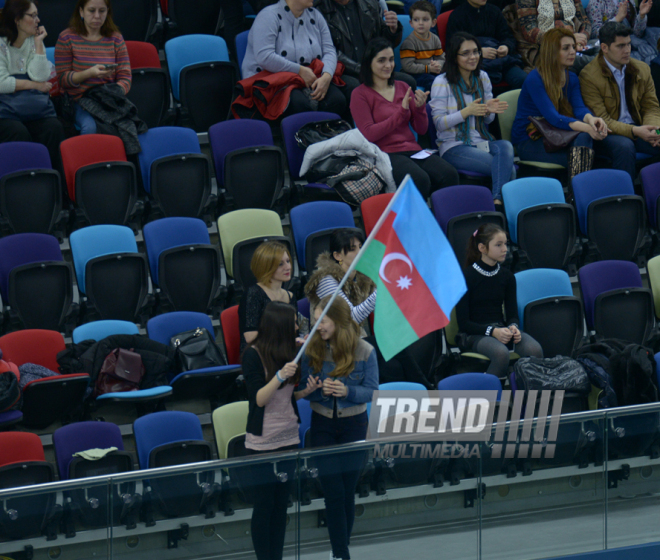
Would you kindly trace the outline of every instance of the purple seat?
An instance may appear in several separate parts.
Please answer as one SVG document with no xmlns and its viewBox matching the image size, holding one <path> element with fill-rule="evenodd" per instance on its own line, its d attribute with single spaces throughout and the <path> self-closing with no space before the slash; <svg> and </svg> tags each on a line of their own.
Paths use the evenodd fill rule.
<svg viewBox="0 0 660 560">
<path fill-rule="evenodd" d="M 496 211 L 491 192 L 487 187 L 471 185 L 460 185 L 443 188 L 431 194 L 432 208 L 436 219 L 445 233 L 460 263 L 464 263 L 468 239 L 479 226 L 484 223 L 494 223 L 506 230 L 504 214 Z"/>
<path fill-rule="evenodd" d="M 284 182 L 284 157 L 281 149 L 275 146 L 269 124 L 263 121 L 244 119 L 222 121 L 210 127 L 209 136 L 218 185 L 223 186 L 232 197 L 237 209 L 252 208 L 271 209 L 280 195 Z M 259 169 L 259 173 L 254 173 L 254 169 Z"/>
<path fill-rule="evenodd" d="M 660 163 L 654 163 L 643 168 L 640 173 L 649 220 L 651 227 L 657 228 L 658 204 L 660 200 Z"/>
<path fill-rule="evenodd" d="M 0 413 L 0 430 L 3 430 L 8 427 L 18 423 L 22 420 L 23 416 L 22 412 L 18 410 L 11 410 L 6 412 Z"/>
<path fill-rule="evenodd" d="M 653 299 L 649 289 L 643 288 L 642 279 L 637 265 L 631 262 L 610 260 L 596 262 L 583 266 L 578 272 L 579 279 L 585 311 L 585 316 L 588 327 L 607 338 L 618 338 L 641 344 L 645 341 L 653 325 Z"/>
<path fill-rule="evenodd" d="M 10 317 L 14 327 L 59 330 L 72 308 L 73 294 L 73 272 L 70 264 L 64 261 L 57 239 L 50 235 L 35 233 L 22 233 L 8 236 L 0 239 L 0 291 L 4 302 L 11 306 Z"/>
<path fill-rule="evenodd" d="M 326 112 L 303 112 L 284 118 L 281 123 L 281 129 L 286 151 L 290 175 L 293 181 L 297 181 L 302 180 L 299 174 L 305 151 L 298 146 L 295 139 L 295 135 L 302 126 L 311 122 L 316 122 L 326 120 L 340 119 L 340 116 L 334 113 Z M 332 188 L 327 185 L 318 183 L 307 183 L 304 188 L 309 188 L 320 189 L 325 191 L 334 192 Z"/>
<path fill-rule="evenodd" d="M 7 142 L 0 144 L 0 178 L 10 173 L 31 169 L 52 169 L 50 157 L 47 149 L 43 144 L 32 142 Z"/>
<path fill-rule="evenodd" d="M 573 178 L 572 183 L 576 208 L 581 232 L 593 242 L 601 260 L 631 260 L 635 258 L 643 243 L 645 226 L 644 200 L 635 194 L 633 184 L 629 174 L 619 170 L 609 169 L 597 169 L 582 173 Z"/>
</svg>

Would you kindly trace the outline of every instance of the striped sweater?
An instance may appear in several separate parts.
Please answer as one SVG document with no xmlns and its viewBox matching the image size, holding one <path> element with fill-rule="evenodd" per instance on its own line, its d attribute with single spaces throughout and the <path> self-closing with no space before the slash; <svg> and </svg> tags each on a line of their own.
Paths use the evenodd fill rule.
<svg viewBox="0 0 660 560">
<path fill-rule="evenodd" d="M 107 83 L 118 83 L 127 94 L 130 89 L 131 83 L 131 71 L 129 58 L 123 37 L 118 32 L 109 37 L 104 37 L 97 41 L 89 41 L 79 35 L 69 28 L 60 33 L 56 46 L 55 53 L 56 68 L 60 87 L 77 100 L 90 88 Z M 73 73 L 84 71 L 97 64 L 115 64 L 119 65 L 114 72 L 105 77 L 91 78 L 79 84 L 75 84 L 72 80 Z"/>
<path fill-rule="evenodd" d="M 441 62 L 441 66 L 444 66 L 445 57 L 440 40 L 437 35 L 429 32 L 429 38 L 425 40 L 420 37 L 414 30 L 402 43 L 400 49 L 400 55 L 402 70 L 407 73 L 412 74 L 420 74 L 429 73 L 429 69 L 428 64 L 433 60 Z"/>
</svg>

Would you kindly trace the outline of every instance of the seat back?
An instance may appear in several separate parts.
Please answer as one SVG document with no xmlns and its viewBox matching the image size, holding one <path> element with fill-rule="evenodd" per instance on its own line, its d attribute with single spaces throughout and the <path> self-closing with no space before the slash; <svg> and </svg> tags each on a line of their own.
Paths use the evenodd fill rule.
<svg viewBox="0 0 660 560">
<path fill-rule="evenodd" d="M 660 318 L 659 314 L 660 312 L 660 254 L 647 261 L 647 269 L 650 287 L 652 291 L 654 300 L 654 308 L 656 313 L 656 317 Z"/>
<path fill-rule="evenodd" d="M 0 145 L 0 179 L 8 174 L 31 169 L 52 169 L 51 161 L 48 150 L 43 144 L 34 142 L 5 142 Z"/>
<path fill-rule="evenodd" d="M 212 125 L 225 120 L 229 117 L 231 107 L 234 97 L 234 91 L 237 80 L 237 70 L 233 63 L 226 61 L 214 62 L 202 62 L 184 67 L 180 74 L 180 102 L 187 109 L 187 113 L 191 123 L 196 132 L 207 132 Z"/>
<path fill-rule="evenodd" d="M 0 348 L 3 354 L 3 359 L 12 362 L 18 366 L 28 363 L 38 364 L 56 372 L 60 371 L 56 357 L 58 353 L 66 348 L 62 334 L 56 331 L 40 329 L 26 329 L 19 331 L 13 332 L 0 337 Z"/>
<path fill-rule="evenodd" d="M 86 294 L 86 271 L 87 263 L 92 259 L 104 255 L 124 253 L 138 253 L 134 234 L 129 227 L 118 225 L 96 225 L 79 229 L 73 232 L 70 237 L 70 243 L 79 290 Z"/>
<path fill-rule="evenodd" d="M 457 374 L 447 377 L 439 381 L 438 386 L 438 390 L 443 391 L 497 391 L 497 400 L 500 400 L 502 389 L 502 384 L 497 376 L 490 374 L 469 372 Z"/>
<path fill-rule="evenodd" d="M 225 175 L 224 182 L 227 193 L 232 197 L 235 207 L 240 209 L 247 208 L 255 208 L 270 209 L 275 205 L 279 197 L 284 181 L 284 160 L 282 152 L 279 147 L 266 147 L 246 148 L 233 151 L 226 155 Z M 259 176 L 254 175 L 254 169 L 260 169 Z"/>
<path fill-rule="evenodd" d="M 171 39 L 165 43 L 165 49 L 170 75 L 172 90 L 175 99 L 180 100 L 180 76 L 183 69 L 188 66 L 205 62 L 229 61 L 228 49 L 223 38 L 212 35 L 198 34 L 190 34 Z"/>
<path fill-rule="evenodd" d="M 355 228 L 355 223 L 350 206 L 344 202 L 326 201 L 316 201 L 299 205 L 291 209 L 290 217 L 299 264 L 302 269 L 308 268 L 306 261 L 306 248 L 309 235 L 320 231 L 341 228 Z M 311 267 L 314 263 L 309 263 Z"/>
<path fill-rule="evenodd" d="M 150 193 L 152 182 L 151 177 L 153 164 L 158 160 L 169 156 L 187 154 L 201 154 L 201 150 L 197 136 L 191 128 L 168 126 L 151 129 L 139 136 L 142 149 L 138 156 L 143 183 L 146 191 Z M 188 184 L 182 181 L 181 185 Z"/>
<path fill-rule="evenodd" d="M 236 244 L 247 239 L 263 237 L 283 237 L 284 235 L 279 215 L 275 211 L 264 209 L 244 209 L 226 213 L 219 217 L 217 222 L 224 263 L 228 275 L 234 277 L 233 264 L 233 249 Z"/>
<path fill-rule="evenodd" d="M 231 364 L 240 364 L 240 349 L 241 339 L 239 318 L 238 311 L 238 304 L 222 311 L 221 316 L 221 322 L 228 362 Z"/>
<path fill-rule="evenodd" d="M 140 118 L 146 122 L 149 128 L 158 127 L 169 105 L 169 81 L 166 73 L 161 67 L 158 52 L 153 44 L 139 41 L 126 41 L 131 66 L 132 76 L 131 89 L 127 95 L 128 99 L 137 107 Z"/>
<path fill-rule="evenodd" d="M 298 146 L 295 139 L 295 135 L 302 126 L 308 123 L 329 120 L 339 119 L 341 117 L 335 113 L 315 111 L 313 112 L 305 112 L 291 115 L 282 119 L 281 125 L 282 135 L 284 142 L 291 179 L 295 181 L 300 180 L 300 169 L 304 156 L 304 150 Z"/>
<path fill-rule="evenodd" d="M 109 422 L 85 421 L 67 425 L 57 429 L 53 434 L 53 441 L 60 480 L 66 480 L 70 479 L 69 466 L 75 453 L 92 449 L 105 449 L 113 447 L 123 451 L 124 447 L 121 432 L 117 425 Z"/>
<path fill-rule="evenodd" d="M 153 44 L 147 42 L 126 40 L 125 42 L 130 61 L 131 69 L 134 70 L 148 68 L 157 69 L 161 69 L 161 64 L 157 49 Z"/>
<path fill-rule="evenodd" d="M 446 33 L 448 21 L 449 17 L 453 10 L 448 10 L 438 15 L 436 24 L 437 26 L 438 36 L 445 50 L 447 46 L 446 39 Z"/>
<path fill-rule="evenodd" d="M 641 169 L 640 174 L 650 226 L 654 228 L 657 228 L 658 202 L 660 199 L 660 162 L 648 165 Z"/>
<path fill-rule="evenodd" d="M 518 244 L 518 215 L 523 210 L 534 206 L 558 203 L 564 204 L 565 200 L 561 183 L 556 179 L 544 177 L 531 177 L 510 181 L 503 186 L 502 192 L 508 224 L 509 233 L 512 241 Z"/>
<path fill-rule="evenodd" d="M 511 133 L 513 124 L 517 111 L 518 100 L 521 90 L 517 89 L 503 93 L 496 98 L 500 100 L 508 103 L 508 107 L 506 111 L 497 115 L 501 133 L 503 140 L 511 141 Z"/>
<path fill-rule="evenodd" d="M 398 15 L 397 17 L 403 28 L 402 33 L 402 40 L 404 40 L 412 33 L 413 29 L 410 22 L 410 15 Z M 395 71 L 401 71 L 400 48 L 400 44 L 394 48 L 395 66 Z"/>
<path fill-rule="evenodd" d="M 230 403 L 213 410 L 212 419 L 219 459 L 224 459 L 229 456 L 228 451 L 231 440 L 246 433 L 246 428 L 248 412 L 248 401 L 241 401 L 239 402 Z"/>
<path fill-rule="evenodd" d="M 216 33 L 221 8 L 222 4 L 209 0 L 197 2 L 192 6 L 187 2 L 183 0 L 168 0 L 167 14 L 171 19 L 174 24 L 174 32 L 179 35 L 187 35 L 193 33 L 202 33 L 212 35 Z"/>
<path fill-rule="evenodd" d="M 247 49 L 249 30 L 239 33 L 235 38 L 235 46 L 237 59 L 238 63 L 238 67 L 242 78 L 242 65 Z"/>
<path fill-rule="evenodd" d="M 76 201 L 76 174 L 80 168 L 98 163 L 111 162 L 127 162 L 126 154 L 123 142 L 119 137 L 97 134 L 71 137 L 61 143 L 60 148 L 69 196 L 71 200 Z"/>
<path fill-rule="evenodd" d="M 36 434 L 28 432 L 0 432 L 0 467 L 15 463 L 33 461 L 46 461 L 43 446 L 40 438 Z"/>
<path fill-rule="evenodd" d="M 109 336 L 119 334 L 135 335 L 139 334 L 139 329 L 136 324 L 128 321 L 116 320 L 100 320 L 81 325 L 75 328 L 72 334 L 73 343 L 76 344 L 84 340 L 92 340 L 99 341 Z"/>
<path fill-rule="evenodd" d="M 365 232 L 367 236 L 369 235 L 389 203 L 393 196 L 393 193 L 385 193 L 370 197 L 364 200 L 360 206 Z"/>
<path fill-rule="evenodd" d="M 187 311 L 178 311 L 176 312 L 164 313 L 151 318 L 147 323 L 147 333 L 150 338 L 163 344 L 169 345 L 172 338 L 181 333 L 199 328 L 204 328 L 214 337 L 214 330 L 211 319 L 207 314 Z"/>
<path fill-rule="evenodd" d="M 125 40 L 138 41 L 147 41 L 153 32 L 157 21 L 157 0 L 115 0 L 112 5 L 112 16 L 114 21 L 121 30 L 122 35 Z"/>
<path fill-rule="evenodd" d="M 159 284 L 159 262 L 161 254 L 168 249 L 185 246 L 202 245 L 210 245 L 210 238 L 205 223 L 200 219 L 185 217 L 171 217 L 150 222 L 144 226 L 143 232 L 152 278 L 155 284 Z"/>
</svg>

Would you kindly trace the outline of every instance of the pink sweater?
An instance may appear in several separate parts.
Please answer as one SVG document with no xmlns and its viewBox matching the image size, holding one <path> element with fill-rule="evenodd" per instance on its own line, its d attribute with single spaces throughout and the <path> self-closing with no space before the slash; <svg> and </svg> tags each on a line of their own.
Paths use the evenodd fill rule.
<svg viewBox="0 0 660 560">
<path fill-rule="evenodd" d="M 352 93 L 350 107 L 353 118 L 357 127 L 367 140 L 375 144 L 384 152 L 391 153 L 422 150 L 420 146 L 416 141 L 409 125 L 419 134 L 426 134 L 428 127 L 428 118 L 425 105 L 417 109 L 414 100 L 414 95 L 411 95 L 409 110 L 403 110 L 402 101 L 409 87 L 405 82 L 395 81 L 395 93 L 393 101 L 389 101 L 371 88 L 363 84 L 356 88 Z"/>
</svg>

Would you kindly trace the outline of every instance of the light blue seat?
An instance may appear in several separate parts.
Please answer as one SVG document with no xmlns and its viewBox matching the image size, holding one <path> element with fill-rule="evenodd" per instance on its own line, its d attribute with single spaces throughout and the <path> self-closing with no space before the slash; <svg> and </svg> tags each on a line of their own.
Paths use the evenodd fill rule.
<svg viewBox="0 0 660 560">
<path fill-rule="evenodd" d="M 101 395 L 96 398 L 97 401 L 115 401 L 132 402 L 158 399 L 166 397 L 172 394 L 173 389 L 169 386 L 160 386 L 136 391 L 112 393 L 108 393 Z"/>
<path fill-rule="evenodd" d="M 249 31 L 244 31 L 235 36 L 235 42 L 236 54 L 238 62 L 239 72 L 242 78 L 242 65 L 246 52 L 247 48 Z"/>
<path fill-rule="evenodd" d="M 524 330 L 524 317 L 525 307 L 531 302 L 545 298 L 556 296 L 573 296 L 573 292 L 569 276 L 565 271 L 556 269 L 529 269 L 515 274 L 517 287 L 517 292 L 518 314 L 520 321 L 520 328 Z"/>
<path fill-rule="evenodd" d="M 439 381 L 438 386 L 438 390 L 445 391 L 472 391 L 497 390 L 497 401 L 501 399 L 502 385 L 498 377 L 494 375 L 486 373 L 462 373 L 453 375 Z"/>
<path fill-rule="evenodd" d="M 413 29 L 410 23 L 410 15 L 398 15 L 397 17 L 403 28 L 402 35 L 402 41 L 406 39 L 413 31 Z M 395 71 L 401 71 L 400 50 L 400 44 L 396 47 L 394 49 Z"/>
<path fill-rule="evenodd" d="M 55 47 L 46 47 L 46 55 L 48 60 L 53 64 L 55 64 Z M 4 0 L 0 0 L 0 4 L 4 4 Z M 0 10 L 2 7 L 2 5 L 0 5 Z"/>
<path fill-rule="evenodd" d="M 117 334 L 139 334 L 139 329 L 137 325 L 128 321 L 114 320 L 102 320 L 100 321 L 95 321 L 81 325 L 73 330 L 72 337 L 73 343 L 76 344 L 84 340 L 91 340 L 99 341 L 109 336 Z"/>
</svg>

